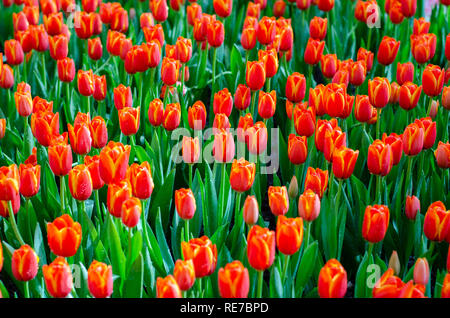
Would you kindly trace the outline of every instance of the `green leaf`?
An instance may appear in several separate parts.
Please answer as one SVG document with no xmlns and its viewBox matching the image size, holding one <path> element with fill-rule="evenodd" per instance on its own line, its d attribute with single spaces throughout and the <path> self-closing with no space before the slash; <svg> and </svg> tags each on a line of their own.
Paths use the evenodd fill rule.
<svg viewBox="0 0 450 318">
<path fill-rule="evenodd" d="M 121 243 L 120 238 L 114 223 L 111 215 L 108 215 L 107 228 L 107 233 L 109 244 L 109 248 L 111 255 L 112 267 L 114 275 L 119 275 L 121 278 L 125 277 L 125 272 L 126 258 L 123 252 Z"/>
<path fill-rule="evenodd" d="M 307 247 L 302 257 L 297 274 L 297 277 L 295 285 L 295 289 L 299 296 L 301 296 L 302 291 L 311 277 L 315 266 L 317 257 L 319 252 L 318 246 L 318 242 L 314 241 L 312 244 Z"/>
<path fill-rule="evenodd" d="M 123 296 L 127 298 L 142 298 L 143 293 L 144 269 L 144 262 L 143 258 L 142 253 L 139 253 L 131 268 L 130 273 L 125 281 L 123 290 L 124 292 Z"/>
<path fill-rule="evenodd" d="M 166 273 L 168 273 L 172 272 L 174 266 L 174 262 L 170 253 L 169 247 L 166 240 L 162 226 L 160 209 L 158 208 L 157 212 L 156 227 L 156 235 L 162 256 Z"/>
</svg>

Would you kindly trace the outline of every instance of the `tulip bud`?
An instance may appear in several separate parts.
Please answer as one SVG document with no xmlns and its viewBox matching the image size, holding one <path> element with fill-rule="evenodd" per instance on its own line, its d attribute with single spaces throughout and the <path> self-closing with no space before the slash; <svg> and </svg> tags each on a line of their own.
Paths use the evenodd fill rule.
<svg viewBox="0 0 450 318">
<path fill-rule="evenodd" d="M 58 298 L 63 298 L 67 296 L 71 291 L 73 287 L 73 279 L 70 267 L 66 260 L 62 257 L 58 257 L 49 265 L 43 265 L 43 272 L 47 290 L 53 297 Z"/>
<path fill-rule="evenodd" d="M 298 182 L 296 177 L 295 174 L 292 178 L 290 184 L 289 182 L 288 195 L 291 200 L 292 199 L 296 198 L 298 194 Z"/>
<path fill-rule="evenodd" d="M 432 97 L 437 96 L 442 92 L 444 83 L 445 71 L 438 66 L 430 64 L 424 69 L 422 76 L 422 84 L 424 93 L 428 96 Z"/>
<path fill-rule="evenodd" d="M 102 150 L 100 153 L 100 174 L 102 179 L 108 184 L 122 180 L 125 178 L 128 166 L 129 159 L 131 147 L 128 145 L 124 146 L 124 145 L 118 142 L 110 141 Z"/>
<path fill-rule="evenodd" d="M 67 83 L 72 82 L 75 76 L 75 65 L 73 59 L 66 57 L 67 58 L 59 59 L 57 62 L 58 77 L 62 82 L 66 82 Z"/>
<path fill-rule="evenodd" d="M 394 274 L 397 275 L 400 273 L 401 267 L 397 251 L 394 250 L 391 255 L 390 259 L 389 260 L 388 267 L 394 270 Z"/>
<path fill-rule="evenodd" d="M 69 183 L 69 188 L 72 195 L 76 200 L 83 201 L 87 200 L 92 194 L 93 186 L 92 179 L 88 168 L 83 164 L 74 167 L 69 173 L 68 181 Z"/>
<path fill-rule="evenodd" d="M 305 95 L 306 86 L 306 82 L 305 77 L 301 74 L 296 72 L 288 76 L 286 84 L 286 98 L 289 100 L 294 103 L 298 103 L 302 101 Z"/>
<path fill-rule="evenodd" d="M 219 292 L 222 298 L 247 298 L 250 286 L 249 275 L 248 271 L 243 265 L 240 261 L 237 260 L 227 264 L 224 268 L 220 268 L 218 272 L 218 282 Z"/>
<path fill-rule="evenodd" d="M 204 128 L 206 124 L 206 110 L 205 106 L 202 101 L 196 101 L 188 110 L 188 122 L 191 129 L 195 130 L 199 130 L 204 129 Z"/>
<path fill-rule="evenodd" d="M 190 258 L 189 260 L 182 261 L 184 260 L 176 260 L 175 265 L 173 273 L 175 279 L 180 289 L 180 290 L 185 291 L 189 290 L 194 284 L 195 282 L 195 271 L 193 262 Z"/>
<path fill-rule="evenodd" d="M 314 65 L 319 63 L 321 59 L 325 44 L 325 42 L 323 41 L 318 41 L 311 38 L 307 41 L 307 45 L 304 54 L 304 62 L 310 65 Z"/>
<path fill-rule="evenodd" d="M 344 146 L 339 147 L 341 148 L 336 149 L 333 153 L 333 157 L 332 166 L 333 174 L 339 179 L 345 179 L 349 178 L 352 174 L 359 154 L 359 150 L 355 151 L 351 149 Z"/>
<path fill-rule="evenodd" d="M 252 196 L 248 195 L 244 203 L 243 210 L 243 215 L 244 221 L 248 226 L 253 225 L 257 223 L 259 216 L 259 208 L 258 203 L 255 197 L 256 196 Z"/>
<path fill-rule="evenodd" d="M 418 258 L 415 264 L 413 273 L 414 281 L 416 284 L 420 284 L 426 286 L 428 283 L 430 276 L 430 272 L 428 262 L 426 258 Z"/>
<path fill-rule="evenodd" d="M 290 161 L 295 165 L 299 165 L 305 162 L 308 153 L 307 144 L 307 138 L 304 136 L 296 136 L 295 134 L 291 134 L 289 135 L 288 146 L 288 156 Z"/>
<path fill-rule="evenodd" d="M 21 247 L 13 252 L 11 259 L 11 267 L 13 276 L 16 280 L 26 282 L 32 280 L 37 275 L 39 258 L 33 249 L 28 245 L 22 245 Z"/>
<path fill-rule="evenodd" d="M 249 88 L 253 91 L 255 91 L 259 90 L 264 86 L 266 78 L 265 68 L 264 67 L 264 63 L 261 61 L 253 61 L 255 62 L 248 61 L 246 67 L 246 83 Z"/>
<path fill-rule="evenodd" d="M 91 294 L 96 298 L 106 298 L 110 297 L 113 291 L 113 276 L 112 269 L 111 265 L 107 265 L 98 261 L 94 260 L 89 267 L 88 272 L 88 288 Z"/>
<path fill-rule="evenodd" d="M 321 169 L 317 168 L 315 169 L 309 166 L 306 174 L 304 187 L 305 191 L 309 189 L 310 189 L 319 195 L 319 198 L 323 198 L 322 197 L 327 187 L 328 183 L 328 170 L 322 171 Z"/>
</svg>

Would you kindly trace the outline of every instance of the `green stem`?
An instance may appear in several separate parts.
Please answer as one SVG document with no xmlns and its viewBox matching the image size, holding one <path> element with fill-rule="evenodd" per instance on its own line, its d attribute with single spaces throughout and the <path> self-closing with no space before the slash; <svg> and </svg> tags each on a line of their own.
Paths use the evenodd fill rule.
<svg viewBox="0 0 450 318">
<path fill-rule="evenodd" d="M 235 213 L 235 218 L 239 213 L 240 209 L 240 205 L 241 197 L 242 193 L 241 192 L 237 192 L 236 196 Z"/>
<path fill-rule="evenodd" d="M 339 179 L 338 192 L 337 192 L 335 201 L 336 207 L 336 215 L 338 214 L 339 210 L 339 206 L 342 189 L 343 179 Z"/>
<path fill-rule="evenodd" d="M 100 208 L 99 191 L 100 190 L 95 190 L 94 192 L 95 202 L 95 206 L 99 220 L 103 220 Z"/>
<path fill-rule="evenodd" d="M 311 230 L 311 222 L 306 221 L 306 240 L 304 248 L 305 249 L 309 247 L 310 236 Z"/>
<path fill-rule="evenodd" d="M 24 284 L 24 297 L 26 298 L 30 298 L 30 294 L 28 281 L 25 281 Z"/>
<path fill-rule="evenodd" d="M 189 242 L 190 231 L 189 228 L 189 219 L 186 219 L 185 222 L 186 227 L 185 228 L 185 242 Z"/>
<path fill-rule="evenodd" d="M 430 115 L 431 110 L 433 99 L 430 95 L 429 99 L 429 103 L 427 112 L 427 116 L 431 116 Z"/>
<path fill-rule="evenodd" d="M 412 193 L 412 188 L 413 188 L 412 186 L 410 190 L 409 187 L 410 187 L 409 185 L 411 181 L 411 177 L 412 163 L 413 158 L 412 156 L 408 156 L 408 163 L 406 179 L 407 181 L 405 188 L 405 196 L 409 194 L 410 193 Z"/>
<path fill-rule="evenodd" d="M 381 108 L 377 108 L 377 114 L 376 131 L 376 139 L 379 139 L 380 134 L 380 130 L 381 114 Z"/>
<path fill-rule="evenodd" d="M 283 274 L 282 278 L 283 276 L 283 282 L 285 282 L 287 278 L 287 272 L 289 265 L 290 256 L 288 255 L 284 255 L 284 261 Z"/>
<path fill-rule="evenodd" d="M 192 187 L 193 171 L 193 164 L 189 164 L 188 167 L 189 165 L 189 187 L 192 191 Z"/>
<path fill-rule="evenodd" d="M 257 294 L 257 298 L 262 298 L 262 294 L 263 280 L 263 275 L 264 271 L 258 271 L 258 277 Z"/>
<path fill-rule="evenodd" d="M 270 92 L 271 86 L 271 78 L 267 78 L 266 84 L 266 88 L 267 92 Z"/>
<path fill-rule="evenodd" d="M 60 176 L 60 197 L 61 211 L 61 215 L 63 215 L 65 210 L 65 204 L 64 200 L 65 196 L 65 183 L 64 176 Z"/>
<path fill-rule="evenodd" d="M 25 245 L 25 243 L 19 231 L 16 223 L 14 214 L 12 206 L 12 202 L 10 199 L 8 202 L 9 213 L 9 217 L 12 229 L 21 246 L 24 245 Z"/>
<path fill-rule="evenodd" d="M 381 186 L 381 175 L 377 175 L 376 178 L 376 196 L 375 194 L 376 199 L 380 204 L 382 203 Z"/>
<path fill-rule="evenodd" d="M 222 166 L 221 185 L 221 191 L 225 191 L 225 183 L 226 167 L 226 163 L 223 163 Z M 221 207 L 222 205 L 221 214 L 221 220 L 223 223 L 223 217 L 224 219 L 226 209 L 225 206 L 225 193 L 222 194 Z"/>
<path fill-rule="evenodd" d="M 255 118 L 255 114 L 256 100 L 256 95 L 257 91 L 253 91 L 252 94 L 252 101 L 251 114 L 253 118 Z"/>
<path fill-rule="evenodd" d="M 42 52 L 41 55 L 41 60 L 42 74 L 41 74 L 43 81 L 44 90 L 46 90 L 47 86 L 47 81 L 46 77 L 47 77 L 46 71 L 45 60 L 45 52 Z M 46 91 L 44 92 L 45 96 L 47 96 L 47 92 Z"/>
<path fill-rule="evenodd" d="M 371 257 L 373 251 L 374 245 L 373 243 L 369 242 L 368 245 L 369 245 L 368 248 L 368 258 L 370 258 L 370 255 Z"/>
</svg>

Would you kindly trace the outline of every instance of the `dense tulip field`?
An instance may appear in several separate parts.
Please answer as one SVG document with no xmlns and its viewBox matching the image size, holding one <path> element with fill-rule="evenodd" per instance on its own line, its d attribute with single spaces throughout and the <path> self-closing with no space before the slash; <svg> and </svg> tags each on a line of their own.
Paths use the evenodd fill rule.
<svg viewBox="0 0 450 318">
<path fill-rule="evenodd" d="M 7 298 L 107 298 L 216 298 L 425 298 L 450 298 L 450 141 L 450 0 L 134 0 L 114 2 L 95 0 L 2 0 L 0 15 L 0 296 Z"/>
</svg>

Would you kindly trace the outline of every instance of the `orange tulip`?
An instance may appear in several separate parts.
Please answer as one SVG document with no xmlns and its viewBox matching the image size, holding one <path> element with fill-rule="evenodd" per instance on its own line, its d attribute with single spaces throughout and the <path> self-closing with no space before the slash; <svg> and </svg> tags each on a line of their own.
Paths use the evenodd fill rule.
<svg viewBox="0 0 450 318">
<path fill-rule="evenodd" d="M 17 13 L 13 12 L 12 15 L 13 23 L 13 27 L 14 31 L 24 31 L 28 29 L 29 24 L 26 14 L 22 11 Z M 44 15 L 44 22 L 45 24 L 45 19 L 46 17 Z"/>
<path fill-rule="evenodd" d="M 68 124 L 69 137 L 73 150 L 77 154 L 84 155 L 90 152 L 92 143 L 91 133 L 89 123 L 90 125 L 90 119 L 86 122 L 77 122 L 76 118 L 74 125 Z"/>
<path fill-rule="evenodd" d="M 183 161 L 186 163 L 191 164 L 195 163 L 199 161 L 200 151 L 200 146 L 198 137 L 193 138 L 191 137 L 183 136 L 182 145 L 182 151 Z"/>
<path fill-rule="evenodd" d="M 334 6 L 335 0 L 317 0 L 317 6 L 319 10 L 326 12 L 328 12 L 332 10 Z"/>
<path fill-rule="evenodd" d="M 65 58 L 57 60 L 57 64 L 58 76 L 61 81 L 67 83 L 72 82 L 75 76 L 75 65 L 73 59 L 67 57 Z"/>
<path fill-rule="evenodd" d="M 444 279 L 443 284 L 441 291 L 441 298 L 450 298 L 450 273 L 447 273 Z"/>
<path fill-rule="evenodd" d="M 287 189 L 285 186 L 279 187 L 281 186 L 270 186 L 268 190 L 269 206 L 273 214 L 277 216 L 281 215 L 285 215 L 289 209 L 289 200 L 288 196 Z"/>
<path fill-rule="evenodd" d="M 198 130 L 204 129 L 204 128 L 206 124 L 206 108 L 202 101 L 196 101 L 188 110 L 188 122 L 191 129 Z"/>
<path fill-rule="evenodd" d="M 418 19 L 414 19 L 413 30 L 413 35 L 418 35 L 428 33 L 430 26 L 430 22 L 427 22 L 424 17 L 422 17 Z"/>
<path fill-rule="evenodd" d="M 398 298 L 402 289 L 405 285 L 402 280 L 398 277 L 394 275 L 394 270 L 390 267 L 381 277 L 377 282 L 374 287 L 372 291 L 373 298 Z"/>
<path fill-rule="evenodd" d="M 2 68 L 1 70 L 0 68 L 0 87 L 4 88 L 5 89 L 10 89 L 14 84 L 14 77 L 12 68 L 8 65 L 4 64 Z"/>
<path fill-rule="evenodd" d="M 237 260 L 227 264 L 224 268 L 220 268 L 218 272 L 218 282 L 219 292 L 222 298 L 247 298 L 250 286 L 248 269 L 246 269 L 240 261 Z"/>
<path fill-rule="evenodd" d="M 132 187 L 127 178 L 122 180 L 115 183 L 108 184 L 107 200 L 107 204 L 108 210 L 112 216 L 119 218 L 122 217 L 122 206 L 124 202 L 132 196 Z"/>
<path fill-rule="evenodd" d="M 347 273 L 343 267 L 338 260 L 334 259 L 330 259 L 322 268 L 320 271 L 318 281 L 318 293 L 321 298 L 342 298 L 345 296 L 347 289 Z"/>
<path fill-rule="evenodd" d="M 450 145 L 448 142 L 444 144 L 443 142 L 439 141 L 438 146 L 434 153 L 438 166 L 444 169 L 450 168 Z"/>
<path fill-rule="evenodd" d="M 90 96 L 93 94 L 94 90 L 94 79 L 92 70 L 87 71 L 79 70 L 77 74 L 77 77 L 78 89 L 81 95 L 86 96 Z"/>
<path fill-rule="evenodd" d="M 16 280 L 26 282 L 32 280 L 37 275 L 39 258 L 33 249 L 28 245 L 22 245 L 21 247 L 13 252 L 11 259 L 11 267 L 13 276 Z"/>
<path fill-rule="evenodd" d="M 132 107 L 133 100 L 132 97 L 131 89 L 130 87 L 126 87 L 122 84 L 121 83 L 118 87 L 114 88 L 114 104 L 117 110 L 120 110 L 127 107 Z"/>
<path fill-rule="evenodd" d="M 111 265 L 107 265 L 98 261 L 94 260 L 91 264 L 88 269 L 88 288 L 92 296 L 96 298 L 106 298 L 110 297 L 113 291 L 113 278 L 112 269 Z"/>
<path fill-rule="evenodd" d="M 312 65 L 314 65 L 320 62 L 322 55 L 324 49 L 325 43 L 324 41 L 318 41 L 311 38 L 310 38 L 307 43 L 307 44 L 304 55 L 304 59 L 305 63 Z"/>
<path fill-rule="evenodd" d="M 234 160 L 232 164 L 230 175 L 230 184 L 233 190 L 240 192 L 245 192 L 251 189 L 254 181 L 256 171 L 256 167 L 254 163 L 250 163 L 243 158 L 238 159 L 240 160 Z"/>
<path fill-rule="evenodd" d="M 232 96 L 228 89 L 226 88 L 225 88 L 221 90 L 214 94 L 213 104 L 213 108 L 214 114 L 224 113 L 228 118 L 229 117 L 232 111 L 233 105 L 233 101 Z"/>
<path fill-rule="evenodd" d="M 149 121 L 153 126 L 157 127 L 161 125 L 163 120 L 164 112 L 164 107 L 163 102 L 159 99 L 157 98 L 150 102 L 148 111 L 148 115 Z"/>
<path fill-rule="evenodd" d="M 265 70 L 266 76 L 267 78 L 271 78 L 275 76 L 278 70 L 278 60 L 277 51 L 274 49 L 268 49 L 264 50 L 259 50 L 258 53 L 258 59 L 264 63 Z"/>
<path fill-rule="evenodd" d="M 419 101 L 422 90 L 422 86 L 419 86 L 419 87 L 415 84 L 411 82 L 406 82 L 400 87 L 399 96 L 399 106 L 406 110 L 410 110 L 416 107 Z"/>
<path fill-rule="evenodd" d="M 264 16 L 259 22 L 258 24 L 257 33 L 257 38 L 259 42 L 263 45 L 268 45 L 272 43 L 274 41 L 276 33 L 276 22 L 275 17 L 268 17 Z"/>
<path fill-rule="evenodd" d="M 85 166 L 86 166 L 89 171 L 91 177 L 92 183 L 92 187 L 95 191 L 103 187 L 104 183 L 100 175 L 99 165 L 100 159 L 101 158 L 97 155 L 96 155 L 92 157 L 89 156 L 85 156 L 84 161 Z"/>
<path fill-rule="evenodd" d="M 384 36 L 379 46 L 377 58 L 379 63 L 383 65 L 389 65 L 393 63 L 397 55 L 399 48 L 400 45 L 400 41 L 397 41 L 393 38 L 386 36 Z"/>
<path fill-rule="evenodd" d="M 256 35 L 256 29 L 252 27 L 245 27 L 242 32 L 241 39 L 241 44 L 244 49 L 245 50 L 249 51 L 253 49 L 256 45 L 257 38 Z"/>
<path fill-rule="evenodd" d="M 130 107 L 126 107 L 119 110 L 119 120 L 120 128 L 123 134 L 127 136 L 133 135 L 136 134 L 139 129 L 140 119 L 140 107 L 134 108 Z"/>
<path fill-rule="evenodd" d="M 247 255 L 249 264 L 255 269 L 259 271 L 263 271 L 269 268 L 273 263 L 275 256 L 275 242 L 276 240 L 274 231 L 271 231 L 267 228 L 263 228 L 255 224 L 250 230 L 247 237 Z"/>
<path fill-rule="evenodd" d="M 369 121 L 372 117 L 373 108 L 374 109 L 370 103 L 369 98 L 367 95 L 357 95 L 356 98 L 355 106 L 354 111 L 355 118 L 359 121 L 364 123 Z"/>
<path fill-rule="evenodd" d="M 387 78 L 376 77 L 372 80 L 368 80 L 368 94 L 370 102 L 374 107 L 379 108 L 384 108 L 388 103 L 390 98 L 391 92 L 391 86 Z"/>
<path fill-rule="evenodd" d="M 321 41 L 325 39 L 327 32 L 327 18 L 322 18 L 317 16 L 310 20 L 310 25 L 309 29 L 310 37 L 315 40 Z"/>
<path fill-rule="evenodd" d="M 274 114 L 276 109 L 276 91 L 274 90 L 269 93 L 266 93 L 262 91 L 259 92 L 258 108 L 258 112 L 261 117 L 265 119 L 271 118 Z"/>
<path fill-rule="evenodd" d="M 4 139 L 6 128 L 6 119 L 2 118 L 0 118 L 0 141 L 3 137 Z"/>
<path fill-rule="evenodd" d="M 138 198 L 134 197 L 131 197 L 123 201 L 121 209 L 121 215 L 122 223 L 126 226 L 130 228 L 132 228 L 136 226 L 139 222 L 142 210 L 142 207 L 141 202 Z"/>
<path fill-rule="evenodd" d="M 436 201 L 429 206 L 427 211 L 425 215 L 424 224 L 423 230 L 425 235 L 429 240 L 434 241 L 440 242 L 444 240 L 450 241 L 448 233 L 450 229 L 450 210 L 446 210 L 445 205 L 440 201 Z"/>
<path fill-rule="evenodd" d="M 294 165 L 298 165 L 303 163 L 305 162 L 307 157 L 308 151 L 307 139 L 306 136 L 296 136 L 295 134 L 291 134 L 289 135 L 288 144 L 288 155 L 289 159 Z"/>
<path fill-rule="evenodd" d="M 177 80 L 178 80 L 180 67 L 180 62 L 177 60 L 170 58 L 165 57 L 163 60 L 161 70 L 161 79 L 166 86 L 171 86 L 175 84 L 176 84 Z"/>
<path fill-rule="evenodd" d="M 287 218 L 283 215 L 280 215 L 277 220 L 276 237 L 276 244 L 280 252 L 286 255 L 292 255 L 296 253 L 299 249 L 302 243 L 303 239 L 303 219 L 299 217 L 297 218 Z"/>
<path fill-rule="evenodd" d="M 234 139 L 232 135 L 229 131 L 222 129 L 218 129 L 214 136 L 213 152 L 215 160 L 222 163 L 229 162 L 231 161 L 235 154 L 235 148 Z"/>
<path fill-rule="evenodd" d="M 91 196 L 93 188 L 93 184 L 91 176 L 88 167 L 83 164 L 74 167 L 69 173 L 68 181 L 69 183 L 69 188 L 72 195 L 76 200 L 83 201 L 87 200 Z"/>
<path fill-rule="evenodd" d="M 267 129 L 265 125 L 262 121 L 258 121 L 252 126 L 247 128 L 245 132 L 246 134 L 246 143 L 250 153 L 252 154 L 259 155 L 265 151 L 267 147 L 267 143 L 268 135 Z"/>
<path fill-rule="evenodd" d="M 175 203 L 177 212 L 181 219 L 188 220 L 192 219 L 195 213 L 196 209 L 196 203 L 194 195 L 191 189 L 183 189 L 183 188 L 175 191 Z"/>
<path fill-rule="evenodd" d="M 336 128 L 332 130 L 327 130 L 325 133 L 324 140 L 324 144 L 323 151 L 325 159 L 329 162 L 332 162 L 335 151 L 337 149 L 341 147 L 345 147 L 347 145 L 346 138 L 346 133 L 342 132 L 338 126 L 337 128 Z"/>
<path fill-rule="evenodd" d="M 337 178 L 342 179 L 346 179 L 350 177 L 353 172 L 359 152 L 359 150 L 355 151 L 349 148 L 342 146 L 334 151 L 333 156 L 333 160 L 332 167 L 333 173 Z"/>
<path fill-rule="evenodd" d="M 320 200 L 319 195 L 312 190 L 308 189 L 299 197 L 298 204 L 298 212 L 299 216 L 305 220 L 305 221 L 310 222 L 314 220 L 319 216 L 320 210 Z"/>
<path fill-rule="evenodd" d="M 422 151 L 424 142 L 424 128 L 422 122 L 415 122 L 408 125 L 405 129 L 402 136 L 403 150 L 406 155 L 410 156 L 414 156 L 418 154 Z"/>
<path fill-rule="evenodd" d="M 67 214 L 65 214 L 60 217 L 56 218 L 52 223 L 47 223 L 47 236 L 48 244 L 52 252 L 58 256 L 66 257 L 70 257 L 76 254 L 81 242 L 82 238 L 82 230 L 81 226 L 78 222 L 74 222 L 72 218 Z"/>
<path fill-rule="evenodd" d="M 363 238 L 369 242 L 374 243 L 379 242 L 384 239 L 386 233 L 389 225 L 389 210 L 387 206 L 383 205 L 376 205 L 372 206 L 366 206 L 364 217 L 362 229 L 362 234 Z"/>
<path fill-rule="evenodd" d="M 255 91 L 259 90 L 264 86 L 266 78 L 266 76 L 264 64 L 262 61 L 253 61 L 255 62 L 248 61 L 246 67 L 246 83 L 249 88 L 253 91 Z"/>
<path fill-rule="evenodd" d="M 163 127 L 168 131 L 172 131 L 178 127 L 180 123 L 181 119 L 181 111 L 180 104 L 178 103 L 171 103 L 173 104 L 168 104 L 164 112 L 163 121 Z"/>
<path fill-rule="evenodd" d="M 411 35 L 411 51 L 413 56 L 417 63 L 422 64 L 426 63 L 434 57 L 436 48 L 436 43 L 437 39 L 435 34 L 429 33 L 418 35 Z"/>
<path fill-rule="evenodd" d="M 242 84 L 239 84 L 236 90 L 234 97 L 234 102 L 235 106 L 238 110 L 242 111 L 246 109 L 250 106 L 251 100 L 251 92 L 250 88 Z"/>
<path fill-rule="evenodd" d="M 174 271 L 173 274 L 176 281 L 180 289 L 180 290 L 185 291 L 189 290 L 194 284 L 195 282 L 195 271 L 193 262 L 191 259 L 187 260 L 183 260 L 185 261 L 179 259 L 175 263 Z"/>
<path fill-rule="evenodd" d="M 90 130 L 92 139 L 92 146 L 97 149 L 101 149 L 102 148 L 107 144 L 108 138 L 108 134 L 106 125 L 105 121 L 102 117 L 98 116 L 97 116 L 92 119 L 89 126 Z"/>
<path fill-rule="evenodd" d="M 16 164 L 11 164 L 13 165 L 0 167 L 0 200 L 7 201 L 13 200 L 15 196 L 17 196 L 19 192 L 20 188 L 20 180 L 19 171 Z"/>
<path fill-rule="evenodd" d="M 320 196 L 321 199 L 327 187 L 328 181 L 328 172 L 327 170 L 323 171 L 321 169 L 317 168 L 315 169 L 309 166 L 306 174 L 304 187 L 305 191 L 309 189 L 310 189 Z"/>
<path fill-rule="evenodd" d="M 450 87 L 443 87 L 442 98 L 442 105 L 445 109 L 450 110 Z"/>
<path fill-rule="evenodd" d="M 424 69 L 422 76 L 422 80 L 423 90 L 426 95 L 431 97 L 438 96 L 442 92 L 444 83 L 445 71 L 438 66 L 430 64 Z"/>
<path fill-rule="evenodd" d="M 360 47 L 357 53 L 357 60 L 360 61 L 365 61 L 365 63 L 367 71 L 369 71 L 372 69 L 373 63 L 374 54 L 370 51 Z"/>
<path fill-rule="evenodd" d="M 48 151 L 49 164 L 52 171 L 56 176 L 63 176 L 68 174 L 72 167 L 73 158 L 72 157 L 72 151 L 71 147 L 67 143 L 67 133 L 63 134 L 57 139 L 49 146 Z M 55 138 L 55 136 L 52 137 Z"/>
<path fill-rule="evenodd" d="M 11 65 L 21 65 L 24 60 L 24 54 L 21 43 L 20 42 L 14 39 L 10 39 L 12 40 L 6 40 L 4 43 L 4 50 L 6 57 L 7 63 Z"/>
<path fill-rule="evenodd" d="M 53 297 L 58 298 L 63 298 L 67 296 L 71 291 L 73 287 L 73 281 L 72 272 L 66 260 L 62 257 L 58 257 L 49 265 L 44 265 L 42 269 L 43 271 L 45 281 L 47 290 Z"/>
<path fill-rule="evenodd" d="M 20 116 L 24 117 L 28 117 L 32 112 L 32 104 L 33 106 L 31 94 L 30 92 L 24 92 L 16 91 L 14 94 L 15 105 L 18 112 Z"/>
<path fill-rule="evenodd" d="M 193 2 L 188 5 L 186 9 L 187 11 L 187 16 L 188 24 L 192 26 L 194 26 L 195 20 L 197 19 L 201 19 L 202 15 L 202 7 L 198 4 L 195 2 Z"/>
<path fill-rule="evenodd" d="M 407 82 L 413 82 L 414 78 L 414 65 L 410 62 L 406 62 L 408 63 L 400 64 L 402 63 L 397 63 L 397 70 L 396 77 L 397 81 L 400 86 Z"/>
<path fill-rule="evenodd" d="M 110 141 L 102 150 L 100 153 L 100 175 L 107 185 L 108 184 L 122 180 L 125 178 L 130 154 L 131 147 L 128 145 L 125 146 L 119 142 Z"/>
<path fill-rule="evenodd" d="M 380 140 L 375 140 L 369 147 L 368 152 L 367 163 L 370 173 L 377 175 L 386 176 L 390 171 L 393 165 L 393 154 L 390 145 Z"/>
<path fill-rule="evenodd" d="M 321 70 L 323 74 L 326 78 L 333 78 L 336 73 L 338 69 L 338 64 L 339 62 L 336 54 L 327 54 L 322 56 L 320 61 L 321 65 Z"/>
<path fill-rule="evenodd" d="M 304 75 L 296 72 L 292 74 L 287 78 L 285 93 L 286 93 L 286 98 L 290 101 L 294 103 L 298 103 L 302 101 L 305 95 L 306 85 L 306 81 Z"/>
<path fill-rule="evenodd" d="M 209 45 L 214 48 L 220 47 L 223 44 L 225 36 L 225 31 L 224 26 L 222 22 L 218 20 L 214 20 L 209 24 L 207 26 L 207 40 Z"/>
<path fill-rule="evenodd" d="M 57 35 L 49 37 L 49 41 L 50 55 L 54 60 L 57 60 L 66 58 L 68 54 L 68 45 L 69 39 L 63 34 L 59 35 Z"/>
<path fill-rule="evenodd" d="M 196 238 L 192 239 L 188 242 L 182 242 L 181 245 L 183 256 L 185 260 L 191 259 L 194 264 L 196 278 L 199 278 L 211 275 L 215 270 L 217 262 L 217 248 L 215 244 L 213 244 L 207 236 L 203 236 L 200 238 Z"/>
<path fill-rule="evenodd" d="M 181 291 L 175 279 L 172 275 L 169 275 L 165 278 L 158 277 L 157 279 L 156 286 L 157 298 L 181 298 L 182 296 Z M 165 1 L 160 1 L 165 3 L 167 2 Z"/>
</svg>

